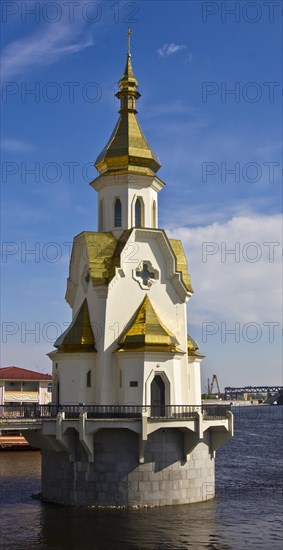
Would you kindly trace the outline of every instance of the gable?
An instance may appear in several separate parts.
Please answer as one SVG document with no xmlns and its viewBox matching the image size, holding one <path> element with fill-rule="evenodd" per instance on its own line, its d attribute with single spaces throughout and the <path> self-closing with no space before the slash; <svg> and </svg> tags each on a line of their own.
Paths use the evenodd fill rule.
<svg viewBox="0 0 283 550">
<path fill-rule="evenodd" d="M 69 277 L 67 283 L 66 299 L 70 306 L 73 307 L 76 293 L 78 287 L 81 283 L 80 278 L 80 263 L 82 254 L 88 265 L 88 275 L 92 283 L 93 287 L 108 286 L 120 267 L 124 249 L 128 250 L 129 246 L 139 240 L 154 239 L 158 245 L 166 262 L 167 268 L 167 275 L 180 297 L 184 300 L 188 299 L 193 291 L 190 282 L 185 254 L 180 240 L 168 239 L 164 230 L 158 229 L 134 228 L 124 231 L 118 240 L 111 232 L 84 232 L 80 234 L 74 239 L 69 271 Z M 129 258 L 129 252 L 127 254 Z"/>
</svg>

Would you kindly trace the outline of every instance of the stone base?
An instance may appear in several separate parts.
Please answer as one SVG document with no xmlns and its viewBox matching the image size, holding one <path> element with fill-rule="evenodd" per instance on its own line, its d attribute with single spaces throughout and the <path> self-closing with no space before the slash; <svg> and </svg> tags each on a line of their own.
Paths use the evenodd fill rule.
<svg viewBox="0 0 283 550">
<path fill-rule="evenodd" d="M 209 453 L 208 447 L 203 441 L 199 442 L 188 456 L 188 460 L 184 461 L 183 454 L 184 450 L 183 433 L 176 429 L 165 428 L 157 431 L 149 435 L 145 453 L 145 463 L 139 464 L 139 436 L 130 430 L 122 429 L 104 429 L 94 434 L 94 462 L 88 462 L 74 429 L 75 462 L 70 462 L 66 452 L 42 451 L 42 498 L 50 502 L 73 505 L 116 506 L 157 506 L 190 503 L 207 500 L 214 497 L 214 460 Z"/>
</svg>

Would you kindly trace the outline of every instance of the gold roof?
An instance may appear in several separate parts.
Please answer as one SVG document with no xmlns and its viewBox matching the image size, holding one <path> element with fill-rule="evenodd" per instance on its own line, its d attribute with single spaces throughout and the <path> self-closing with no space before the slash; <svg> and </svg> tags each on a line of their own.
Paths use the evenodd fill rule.
<svg viewBox="0 0 283 550">
<path fill-rule="evenodd" d="M 84 257 L 88 270 L 85 274 L 86 280 L 91 281 L 94 287 L 105 286 L 109 285 L 115 274 L 116 267 L 120 267 L 120 258 L 122 250 L 126 244 L 132 229 L 123 232 L 123 233 L 118 241 L 111 232 L 83 232 L 74 238 L 72 254 L 70 263 L 69 276 L 67 283 L 67 289 L 65 297 L 68 303 L 73 307 L 74 302 L 75 288 L 80 284 L 79 273 L 75 266 L 78 265 L 80 254 Z"/>
<path fill-rule="evenodd" d="M 103 233 L 101 232 L 97 233 L 91 232 L 84 232 L 83 234 L 85 239 L 86 251 L 89 262 L 89 275 L 94 286 L 104 285 L 108 285 L 115 274 L 115 267 L 120 265 L 119 257 L 115 256 L 115 250 L 117 245 L 117 241 L 112 233 L 108 232 Z"/>
<path fill-rule="evenodd" d="M 152 305 L 148 295 L 146 295 L 130 323 L 123 332 L 119 340 L 119 351 L 129 351 L 133 350 L 138 351 L 153 351 L 180 352 L 182 351 L 176 347 L 180 344 L 175 336 L 162 322 Z"/>
<path fill-rule="evenodd" d="M 92 283 L 94 287 L 101 286 L 107 286 L 115 276 L 116 268 L 119 268 L 121 263 L 121 254 L 131 234 L 134 229 L 132 228 L 124 231 L 118 241 L 111 232 L 83 232 L 76 236 L 74 240 L 68 281 L 67 285 L 66 298 L 67 302 L 73 307 L 75 289 L 80 283 L 78 270 L 75 267 L 79 261 L 79 257 L 82 253 L 88 267 L 88 272 L 86 276 Z M 154 233 L 159 233 L 163 234 L 165 239 L 175 256 L 176 260 L 176 269 L 181 275 L 181 279 L 188 291 L 192 292 L 185 254 L 180 241 L 167 238 L 163 230 L 156 229 Z"/>
<path fill-rule="evenodd" d="M 95 340 L 91 326 L 88 307 L 86 298 L 72 322 L 66 331 L 59 336 L 54 345 L 61 352 L 92 352 L 96 351 L 95 346 Z"/>
<path fill-rule="evenodd" d="M 193 356 L 201 358 L 204 358 L 204 356 L 199 353 L 198 354 L 199 347 L 196 341 L 188 334 L 187 336 L 188 350 L 188 354 L 189 356 Z"/>
<path fill-rule="evenodd" d="M 190 276 L 188 272 L 188 266 L 184 250 L 182 244 L 180 240 L 173 239 L 169 239 L 169 241 L 173 250 L 174 254 L 176 258 L 176 270 L 180 272 L 182 277 L 182 279 L 187 289 L 191 292 L 193 292 L 193 290 L 191 284 Z"/>
<path fill-rule="evenodd" d="M 129 88 L 136 92 L 135 96 L 140 97 L 140 93 L 137 91 L 138 83 L 134 75 L 131 62 L 131 54 L 129 53 L 128 52 L 127 57 L 126 64 L 124 72 L 118 84 L 121 89 L 116 95 L 119 98 L 122 94 L 121 95 L 121 90 L 126 90 L 127 92 L 128 88 Z"/>
<path fill-rule="evenodd" d="M 100 174 L 110 174 L 119 172 L 124 173 L 130 173 L 148 175 L 155 175 L 161 165 L 159 160 L 149 145 L 141 129 L 136 116 L 136 100 L 140 97 L 140 93 L 137 91 L 138 83 L 134 75 L 131 62 L 131 54 L 128 52 L 125 70 L 119 82 L 119 91 L 115 94 L 120 100 L 121 105 L 119 111 L 120 117 L 106 146 L 98 156 L 95 162 L 95 166 Z"/>
</svg>

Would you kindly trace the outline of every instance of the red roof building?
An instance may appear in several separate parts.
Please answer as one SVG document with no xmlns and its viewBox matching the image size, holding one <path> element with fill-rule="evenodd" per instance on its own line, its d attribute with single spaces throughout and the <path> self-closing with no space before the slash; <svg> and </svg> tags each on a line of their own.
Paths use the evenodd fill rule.
<svg viewBox="0 0 283 550">
<path fill-rule="evenodd" d="M 25 403 L 31 403 L 46 404 L 51 401 L 52 379 L 51 375 L 38 372 L 13 366 L 0 368 L 0 405 L 8 404 L 12 405 L 16 403 L 22 404 Z"/>
<path fill-rule="evenodd" d="M 52 376 L 48 374 L 44 374 L 39 372 L 12 366 L 9 367 L 0 368 L 0 379 L 7 380 L 15 380 L 13 379 L 22 380 L 47 380 L 52 381 Z"/>
</svg>

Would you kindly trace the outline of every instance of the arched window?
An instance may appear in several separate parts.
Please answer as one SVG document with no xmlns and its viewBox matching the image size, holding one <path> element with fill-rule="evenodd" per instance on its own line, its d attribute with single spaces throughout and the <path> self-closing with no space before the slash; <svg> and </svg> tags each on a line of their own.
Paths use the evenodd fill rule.
<svg viewBox="0 0 283 550">
<path fill-rule="evenodd" d="M 154 199 L 152 207 L 152 227 L 155 228 L 156 228 L 157 224 L 156 207 L 156 202 Z"/>
<path fill-rule="evenodd" d="M 135 204 L 135 226 L 137 227 L 141 227 L 142 223 L 142 206 L 141 201 L 138 197 Z"/>
<path fill-rule="evenodd" d="M 100 200 L 99 205 L 99 218 L 98 227 L 99 231 L 103 231 L 104 222 L 103 217 L 104 219 L 103 212 L 103 204 L 102 200 Z"/>
<path fill-rule="evenodd" d="M 115 210 L 114 223 L 115 227 L 121 227 L 122 225 L 122 207 L 120 199 L 118 197 L 115 202 Z"/>
</svg>

